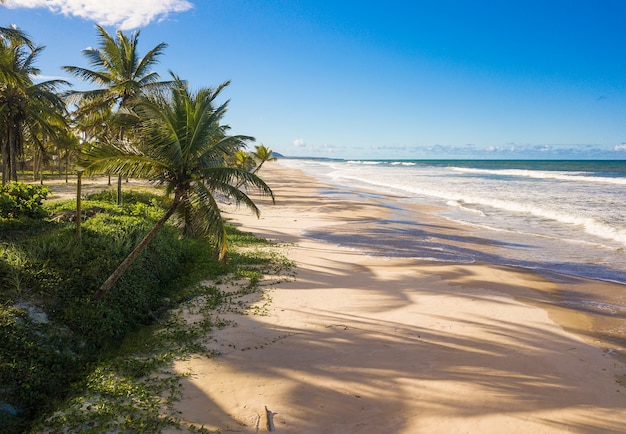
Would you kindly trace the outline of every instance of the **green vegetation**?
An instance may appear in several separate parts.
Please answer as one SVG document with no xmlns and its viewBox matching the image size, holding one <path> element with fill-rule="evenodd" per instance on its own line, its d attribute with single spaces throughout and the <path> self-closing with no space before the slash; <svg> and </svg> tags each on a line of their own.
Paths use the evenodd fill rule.
<svg viewBox="0 0 626 434">
<path fill-rule="evenodd" d="M 120 173 L 127 176 L 151 179 L 164 186 L 167 194 L 173 194 L 173 198 L 166 212 L 119 266 L 100 287 L 95 295 L 97 299 L 104 297 L 170 217 L 180 229 L 182 235 L 210 239 L 216 247 L 219 260 L 224 260 L 227 252 L 227 242 L 224 221 L 214 195 L 218 193 L 239 204 L 243 204 L 258 215 L 260 211 L 249 196 L 251 191 L 274 198 L 271 189 L 255 174 L 228 165 L 227 157 L 236 154 L 250 137 L 244 136 L 230 136 L 226 134 L 228 128 L 220 123 L 226 109 L 226 102 L 217 108 L 214 101 L 228 83 L 224 83 L 216 89 L 204 88 L 194 93 L 189 91 L 187 84 L 175 76 L 168 95 L 154 94 L 134 101 L 134 111 L 137 116 L 135 131 L 144 140 L 135 144 L 103 144 L 85 150 L 83 166 L 86 174 L 108 172 Z"/>
<path fill-rule="evenodd" d="M 3 344 L 0 349 L 0 426 L 7 427 L 3 432 L 25 432 L 34 420 L 39 420 L 37 430 L 64 432 L 115 430 L 137 432 L 157 432 L 165 426 L 176 426 L 178 422 L 172 404 L 179 396 L 179 377 L 167 369 L 175 358 L 184 357 L 191 352 L 208 353 L 201 342 L 213 328 L 228 325 L 219 318 L 219 311 L 246 310 L 243 296 L 258 292 L 258 282 L 265 278 L 282 279 L 290 264 L 272 244 L 227 226 L 232 251 L 228 263 L 219 263 L 212 258 L 210 244 L 194 238 L 179 239 L 176 228 L 166 225 L 118 283 L 112 296 L 96 302 L 91 296 L 102 280 L 116 266 L 117 258 L 124 256 L 164 213 L 169 201 L 148 193 L 125 192 L 122 206 L 115 204 L 113 191 L 86 197 L 83 208 L 96 211 L 83 224 L 82 237 L 75 237 L 73 222 L 57 219 L 0 219 L 0 276 L 3 290 L 0 294 L 0 334 Z M 75 205 L 74 200 L 44 204 L 50 216 L 71 212 Z M 204 318 L 192 324 L 184 323 L 181 307 L 204 313 Z M 226 282 L 240 289 L 227 291 L 219 287 Z M 206 279 L 214 283 L 209 285 L 197 284 Z"/>
<path fill-rule="evenodd" d="M 67 65 L 63 69 L 88 83 L 91 91 L 60 91 L 70 83 L 57 80 L 35 83 L 33 78 L 41 75 L 35 62 L 43 49 L 17 28 L 0 26 L 0 152 L 2 175 L 0 202 L 0 425 L 6 433 L 27 431 L 37 418 L 37 429 L 52 432 L 104 431 L 153 432 L 177 422 L 171 404 L 176 397 L 177 377 L 162 371 L 177 357 L 182 357 L 189 351 L 203 351 L 202 337 L 215 326 L 226 324 L 212 313 L 224 309 L 245 311 L 248 299 L 265 275 L 280 275 L 288 264 L 265 243 L 233 230 L 223 218 L 218 197 L 260 213 L 249 194 L 274 195 L 257 174 L 264 162 L 273 160 L 272 151 L 262 145 L 248 155 L 244 150 L 253 137 L 228 135 L 229 126 L 221 123 L 228 104 L 216 101 L 228 83 L 191 92 L 188 83 L 174 75 L 164 83 L 152 69 L 167 46 L 162 42 L 141 57 L 138 52 L 138 31 L 129 36 L 119 30 L 114 37 L 97 25 L 99 47 L 83 50 L 91 69 Z M 42 204 L 48 188 L 16 183 L 26 173 L 43 183 L 43 174 L 55 171 L 69 175 L 118 175 L 118 193 L 105 192 L 79 200 Z M 120 191 L 123 176 L 147 179 L 163 190 L 164 196 Z M 183 317 L 168 312 L 187 301 L 206 316 L 195 324 L 183 324 Z M 239 289 L 226 291 L 217 283 L 213 286 L 196 285 L 202 279 L 231 283 Z M 64 409 L 50 418 L 51 410 Z"/>
<path fill-rule="evenodd" d="M 45 141 L 55 141 L 67 131 L 67 115 L 63 101 L 57 90 L 69 83 L 61 80 L 53 80 L 35 83 L 32 78 L 41 74 L 35 64 L 44 47 L 34 45 L 24 33 L 16 29 L 0 27 L 0 153 L 2 160 L 2 183 L 17 181 L 18 163 L 26 148 L 30 147 L 34 158 L 38 157 Z"/>
<path fill-rule="evenodd" d="M 46 214 L 42 206 L 43 200 L 48 196 L 48 188 L 44 186 L 40 186 L 13 182 L 0 186 L 0 217 L 9 218 L 15 218 L 23 216 L 34 218 L 42 217 Z"/>
</svg>

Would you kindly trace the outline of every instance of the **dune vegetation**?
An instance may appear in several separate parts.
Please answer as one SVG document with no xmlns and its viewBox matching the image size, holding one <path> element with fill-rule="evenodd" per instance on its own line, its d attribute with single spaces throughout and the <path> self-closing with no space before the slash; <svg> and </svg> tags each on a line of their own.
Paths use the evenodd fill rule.
<svg viewBox="0 0 626 434">
<path fill-rule="evenodd" d="M 222 204 L 242 204 L 258 215 L 255 196 L 273 198 L 272 191 L 257 174 L 263 163 L 275 157 L 263 144 L 246 153 L 253 137 L 228 135 L 229 126 L 221 123 L 228 103 L 217 101 L 228 84 L 191 91 L 186 81 L 174 74 L 165 82 L 152 69 L 167 47 L 163 42 L 140 57 L 138 51 L 139 33 L 111 35 L 97 26 L 99 46 L 83 53 L 90 67 L 64 66 L 65 71 L 85 81 L 89 90 L 72 90 L 64 80 L 38 81 L 37 57 L 43 49 L 16 27 L 1 27 L 0 32 L 0 141 L 2 169 L 0 200 L 0 424 L 5 432 L 62 432 L 118 430 L 153 433 L 165 425 L 176 425 L 176 415 L 167 413 L 168 401 L 175 398 L 176 376 L 163 374 L 174 358 L 185 356 L 189 350 L 202 351 L 201 338 L 220 323 L 219 309 L 246 309 L 241 297 L 256 293 L 260 279 L 284 274 L 290 263 L 269 243 L 238 231 L 223 217 Z M 117 188 L 85 195 L 80 190 L 82 177 L 105 176 L 117 178 Z M 54 179 L 77 185 L 76 199 L 50 201 L 47 181 Z M 181 324 L 180 305 L 199 302 L 205 319 L 193 324 Z M 143 180 L 157 190 L 131 190 L 123 185 L 129 177 Z M 236 282 L 226 292 L 224 282 Z"/>
</svg>

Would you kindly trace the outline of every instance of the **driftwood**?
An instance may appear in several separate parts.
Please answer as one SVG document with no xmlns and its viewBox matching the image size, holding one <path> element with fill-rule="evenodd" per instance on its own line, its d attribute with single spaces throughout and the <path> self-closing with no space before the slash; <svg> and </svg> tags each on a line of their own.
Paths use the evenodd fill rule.
<svg viewBox="0 0 626 434">
<path fill-rule="evenodd" d="M 51 218 L 53 221 L 60 222 L 76 222 L 76 211 L 65 211 L 63 212 L 59 212 L 52 215 Z M 104 209 L 100 208 L 92 208 L 81 211 L 82 221 L 84 221 L 96 215 L 96 214 L 104 212 Z"/>
<path fill-rule="evenodd" d="M 267 430 L 270 432 L 274 431 L 275 429 L 273 418 L 276 413 L 274 413 L 265 406 L 266 417 L 267 421 Z"/>
</svg>

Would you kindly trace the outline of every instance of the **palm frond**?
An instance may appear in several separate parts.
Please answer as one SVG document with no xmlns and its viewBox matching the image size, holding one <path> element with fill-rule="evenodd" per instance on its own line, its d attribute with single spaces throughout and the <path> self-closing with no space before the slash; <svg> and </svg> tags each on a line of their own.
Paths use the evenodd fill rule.
<svg viewBox="0 0 626 434">
<path fill-rule="evenodd" d="M 222 260 L 226 257 L 227 249 L 227 238 L 225 224 L 218 205 L 212 193 L 206 186 L 201 183 L 194 183 L 189 192 L 189 201 L 193 210 L 193 232 L 198 236 L 209 237 L 214 243 L 218 252 L 219 259 Z"/>
<path fill-rule="evenodd" d="M 204 171 L 203 182 L 210 191 L 220 192 L 235 202 L 236 205 L 243 204 L 258 216 L 260 215 L 260 211 L 254 202 L 242 189 L 242 187 L 262 196 L 269 196 L 274 202 L 274 196 L 270 187 L 260 178 L 256 175 L 245 170 L 234 167 L 220 167 L 216 168 L 210 168 Z"/>
<path fill-rule="evenodd" d="M 27 34 L 23 31 L 16 27 L 0 27 L 0 37 L 9 40 L 13 44 L 24 44 L 31 48 L 34 48 L 34 43 Z"/>
<path fill-rule="evenodd" d="M 62 69 L 74 76 L 84 81 L 88 82 L 93 83 L 99 86 L 107 86 L 111 83 L 111 79 L 109 75 L 105 72 L 99 71 L 95 71 L 80 67 L 72 66 L 63 66 Z"/>
<path fill-rule="evenodd" d="M 168 44 L 161 42 L 155 47 L 146 53 L 140 61 L 136 68 L 138 76 L 147 77 L 150 73 L 150 68 L 154 66 L 158 62 L 159 58 L 163 53 Z M 156 79 L 159 78 L 157 74 Z"/>
<path fill-rule="evenodd" d="M 83 150 L 79 160 L 78 165 L 84 170 L 87 175 L 106 173 L 118 173 L 125 176 L 148 179 L 153 179 L 163 173 L 164 168 L 160 162 L 155 160 L 149 156 L 144 154 L 141 150 L 129 143 L 100 143 L 97 145 Z"/>
</svg>

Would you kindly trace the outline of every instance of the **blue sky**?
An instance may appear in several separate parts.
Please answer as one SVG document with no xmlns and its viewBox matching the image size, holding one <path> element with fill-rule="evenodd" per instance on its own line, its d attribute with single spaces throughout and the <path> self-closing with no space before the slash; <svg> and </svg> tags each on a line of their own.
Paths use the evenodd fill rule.
<svg viewBox="0 0 626 434">
<path fill-rule="evenodd" d="M 283 155 L 343 158 L 593 158 L 626 159 L 626 0 L 530 0 L 344 1 L 162 0 L 6 0 L 0 8 L 0 25 L 15 24 L 46 48 L 38 64 L 44 76 L 68 78 L 61 69 L 61 65 L 88 66 L 80 50 L 97 44 L 95 22 L 104 25 L 108 32 L 141 30 L 139 46 L 141 55 L 162 41 L 169 44 L 157 70 L 166 79 L 170 69 L 196 88 L 233 81 L 223 94 L 230 100 L 226 121 L 234 134 L 247 134 Z M 85 88 L 85 84 L 72 79 L 76 89 Z"/>
</svg>

